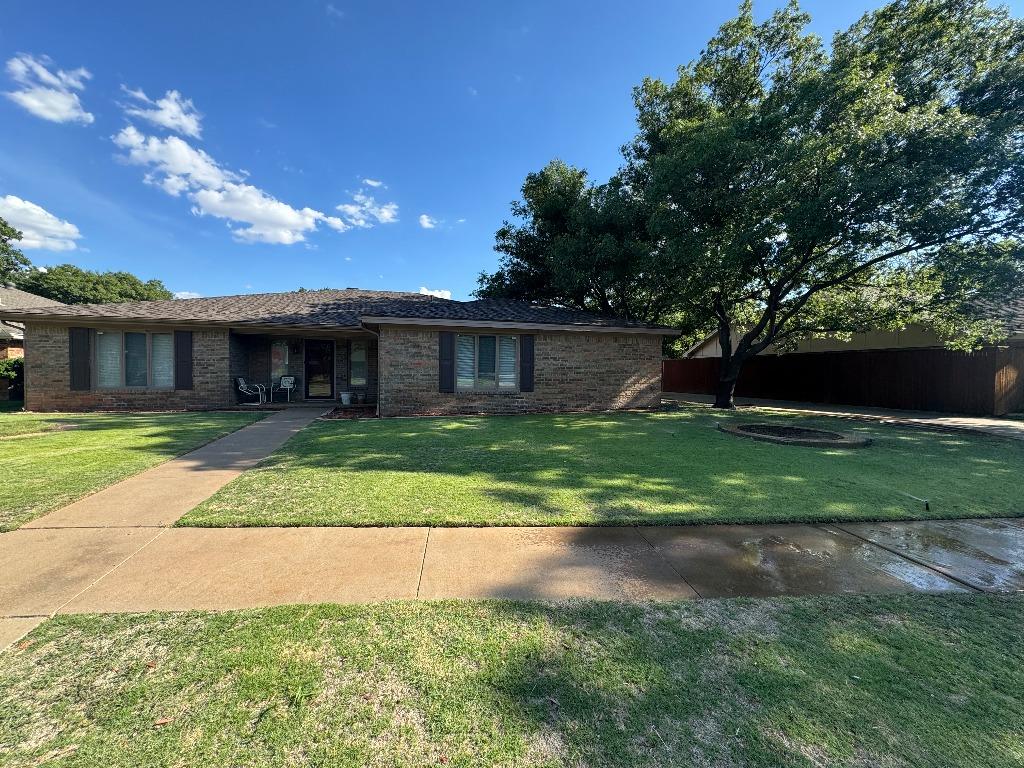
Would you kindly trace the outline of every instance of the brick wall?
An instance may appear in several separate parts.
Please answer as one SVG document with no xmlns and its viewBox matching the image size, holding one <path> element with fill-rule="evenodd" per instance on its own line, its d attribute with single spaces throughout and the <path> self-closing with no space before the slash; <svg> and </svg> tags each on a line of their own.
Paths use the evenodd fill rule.
<svg viewBox="0 0 1024 768">
<path fill-rule="evenodd" d="M 7 359 L 20 358 L 24 356 L 23 342 L 20 340 L 0 340 L 0 359 Z"/>
<path fill-rule="evenodd" d="M 40 411 L 68 411 L 106 409 L 117 410 L 164 410 L 194 408 L 213 408 L 233 405 L 235 401 L 229 366 L 228 330 L 193 330 L 193 390 L 157 390 L 131 389 L 72 391 L 70 385 L 69 335 L 67 326 L 29 323 L 26 328 L 25 386 L 26 409 Z"/>
<path fill-rule="evenodd" d="M 660 402 L 661 337 L 653 334 L 623 334 L 575 332 L 535 334 L 535 366 L 534 393 L 511 392 L 489 393 L 472 392 L 438 393 L 438 330 L 385 327 L 380 330 L 379 365 L 381 414 L 385 416 L 592 410 L 655 406 Z"/>
</svg>

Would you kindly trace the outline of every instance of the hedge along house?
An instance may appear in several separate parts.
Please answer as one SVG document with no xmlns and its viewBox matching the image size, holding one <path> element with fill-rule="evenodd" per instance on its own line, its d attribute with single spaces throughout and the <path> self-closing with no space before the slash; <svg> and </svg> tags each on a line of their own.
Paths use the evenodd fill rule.
<svg viewBox="0 0 1024 768">
<path fill-rule="evenodd" d="M 155 409 L 213 409 L 237 404 L 236 378 L 270 387 L 283 376 L 295 376 L 298 401 L 331 402 L 347 392 L 368 403 L 377 403 L 380 415 L 429 415 L 611 409 L 654 406 L 660 400 L 662 338 L 676 331 L 559 308 L 496 300 L 461 302 L 417 294 L 346 289 L 97 305 L 76 305 L 0 311 L 0 319 L 24 322 L 26 338 L 26 407 L 30 410 Z"/>
</svg>

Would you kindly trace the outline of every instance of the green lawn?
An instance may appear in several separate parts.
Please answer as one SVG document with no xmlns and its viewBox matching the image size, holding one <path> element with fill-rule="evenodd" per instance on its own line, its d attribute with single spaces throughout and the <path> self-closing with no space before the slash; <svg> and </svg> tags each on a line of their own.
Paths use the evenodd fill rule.
<svg viewBox="0 0 1024 768">
<path fill-rule="evenodd" d="M 0 654 L 0 762 L 9 767 L 36 765 L 119 768 L 141 766 L 765 766 L 1021 766 L 1024 753 L 1024 598 L 920 595 L 645 604 L 461 602 L 295 607 L 218 614 L 200 613 L 59 617 L 44 624 L 20 644 Z"/>
<path fill-rule="evenodd" d="M 179 455 L 258 420 L 263 414 L 246 412 L 148 414 L 43 414 L 23 413 L 0 413 L 0 455 L 7 480 L 0 498 L 0 531 L 10 530 L 43 514 L 175 456 Z M 50 431 L 67 424 L 78 425 L 75 429 L 34 436 L 10 437 Z"/>
<path fill-rule="evenodd" d="M 811 521 L 1024 515 L 1020 481 L 1024 474 L 1024 442 L 833 419 L 752 412 L 715 412 L 702 406 L 672 412 L 316 422 L 257 468 L 234 481 L 179 521 L 182 526 L 377 525 L 536 525 Z M 716 423 L 760 420 L 779 422 L 792 420 L 870 435 L 876 442 L 866 449 L 836 450 L 774 445 L 718 432 Z"/>
</svg>

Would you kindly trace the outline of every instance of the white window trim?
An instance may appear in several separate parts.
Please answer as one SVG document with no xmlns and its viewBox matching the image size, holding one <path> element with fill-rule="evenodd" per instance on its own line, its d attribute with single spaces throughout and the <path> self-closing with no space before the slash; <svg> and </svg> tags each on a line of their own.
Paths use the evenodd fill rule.
<svg viewBox="0 0 1024 768">
<path fill-rule="evenodd" d="M 174 391 L 175 385 L 174 381 L 168 386 L 155 386 L 151 384 L 153 377 L 152 335 L 169 335 L 171 339 L 171 352 L 172 380 L 174 377 L 176 356 L 175 335 L 173 330 L 153 330 L 133 328 L 118 328 L 116 329 L 92 329 L 90 341 L 90 358 L 92 389 L 102 391 L 118 391 L 122 390 L 137 391 Z M 98 333 L 119 333 L 121 338 L 120 367 L 120 384 L 112 386 L 100 385 L 98 379 L 98 366 L 97 357 L 98 345 L 95 340 Z M 146 334 L 146 359 L 147 385 L 143 386 L 126 384 L 127 363 L 127 352 L 125 342 L 125 336 L 130 333 Z"/>
<path fill-rule="evenodd" d="M 521 336 L 517 334 L 487 333 L 467 333 L 457 332 L 455 340 L 455 391 L 461 393 L 518 393 L 520 389 L 520 342 Z M 458 340 L 460 336 L 472 337 L 474 341 L 473 366 L 473 385 L 468 387 L 459 384 L 458 365 Z M 479 344 L 480 338 L 486 336 L 495 338 L 495 376 L 494 383 L 481 384 L 479 377 Z M 500 386 L 498 381 L 500 369 L 500 340 L 502 336 L 515 338 L 514 350 L 515 354 L 514 375 L 514 382 L 512 386 Z"/>
</svg>

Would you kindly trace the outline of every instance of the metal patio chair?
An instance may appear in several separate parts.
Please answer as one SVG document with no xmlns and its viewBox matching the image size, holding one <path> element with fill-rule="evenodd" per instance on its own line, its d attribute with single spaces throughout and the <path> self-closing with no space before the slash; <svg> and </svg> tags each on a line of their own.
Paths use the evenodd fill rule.
<svg viewBox="0 0 1024 768">
<path fill-rule="evenodd" d="M 285 392 L 286 396 L 286 400 L 290 403 L 290 397 L 291 393 L 295 388 L 295 376 L 282 376 L 277 384 L 272 386 L 270 398 L 270 401 L 273 402 L 275 393 L 280 392 Z"/>
<path fill-rule="evenodd" d="M 243 396 L 254 397 L 258 398 L 256 402 L 247 402 L 241 403 L 247 405 L 261 405 L 266 402 L 266 387 L 260 384 L 248 384 L 242 376 L 235 379 L 237 391 Z"/>
</svg>

